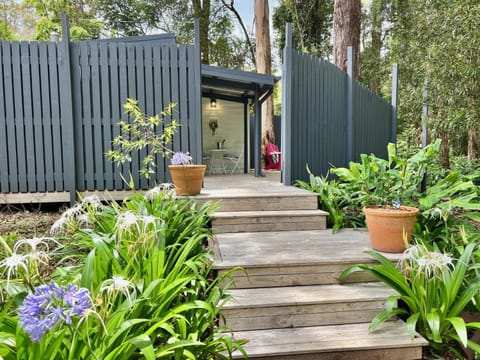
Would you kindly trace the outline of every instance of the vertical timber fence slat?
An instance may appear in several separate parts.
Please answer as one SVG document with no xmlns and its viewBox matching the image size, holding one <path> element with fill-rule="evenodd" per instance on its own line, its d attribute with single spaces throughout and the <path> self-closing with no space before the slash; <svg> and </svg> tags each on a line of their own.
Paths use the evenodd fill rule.
<svg viewBox="0 0 480 360">
<path fill-rule="evenodd" d="M 95 189 L 101 191 L 105 189 L 105 179 L 104 162 L 105 158 L 104 153 L 104 145 L 103 141 L 104 137 L 102 124 L 101 83 L 99 63 L 99 54 L 98 43 L 92 43 L 90 47 L 91 51 L 91 61 L 92 103 L 92 113 L 93 125 L 92 123 L 94 143 L 93 150 L 94 154 L 93 158 L 94 162 L 94 171 Z"/>
<path fill-rule="evenodd" d="M 0 188 L 5 189 L 8 191 L 10 190 L 9 177 L 9 163 L 8 159 L 7 136 L 7 125 L 5 109 L 6 109 L 5 102 L 5 93 L 4 86 L 5 78 L 3 69 L 4 61 L 0 62 Z M 0 45 L 0 56 L 3 60 L 3 49 Z"/>
<path fill-rule="evenodd" d="M 111 96 L 111 79 L 109 69 L 109 49 L 107 43 L 99 43 L 99 60 L 100 74 L 99 72 L 101 87 L 101 125 L 103 132 L 103 150 L 106 152 L 112 149 L 111 140 L 113 139 L 112 135 Z M 105 157 L 103 157 L 105 183 L 104 185 L 106 189 L 114 189 L 113 168 L 113 164 L 105 160 Z"/>
<path fill-rule="evenodd" d="M 35 156 L 37 188 L 38 191 L 42 192 L 46 191 L 45 166 L 44 155 L 45 157 L 42 117 L 42 110 L 41 81 L 41 76 L 39 62 L 39 47 L 37 43 L 30 43 L 31 63 L 31 78 L 32 94 L 35 94 L 32 98 L 33 106 L 33 115 L 32 115 L 34 126 Z"/>
<path fill-rule="evenodd" d="M 21 53 L 21 68 L 22 78 L 21 89 L 23 104 L 23 118 L 24 124 L 23 128 L 25 137 L 25 146 L 24 150 L 26 155 L 25 157 L 27 174 L 27 189 L 36 188 L 35 163 L 34 138 L 33 129 L 32 98 L 32 90 L 30 84 L 31 78 L 29 44 L 26 42 L 22 42 L 20 47 Z"/>
<path fill-rule="evenodd" d="M 53 160 L 54 155 L 53 150 L 52 120 L 51 111 L 49 65 L 47 61 L 40 61 L 41 93 L 41 113 L 41 124 L 43 132 L 43 158 L 45 170 L 46 191 L 52 192 L 55 191 L 54 171 Z M 47 43 L 39 43 L 39 59 L 49 59 Z"/>
<path fill-rule="evenodd" d="M 4 76 L 5 106 L 6 110 L 5 112 L 6 128 L 8 143 L 8 154 L 9 166 L 8 170 L 9 184 L 9 189 L 4 191 L 19 192 L 18 175 L 18 164 L 16 146 L 16 133 L 15 128 L 16 124 L 14 112 L 15 106 L 14 107 L 13 84 L 13 63 L 11 48 L 11 44 L 3 41 L 2 46 L 2 52 L 4 68 Z"/>
<path fill-rule="evenodd" d="M 22 65 L 20 47 L 21 43 L 13 43 L 12 46 L 13 74 L 13 92 L 15 108 L 15 128 L 17 141 L 16 146 L 17 144 L 16 150 L 19 175 L 18 177 L 19 187 L 20 192 L 28 192 L 27 177 L 25 138 L 24 110 L 23 105 L 22 82 Z"/>
</svg>

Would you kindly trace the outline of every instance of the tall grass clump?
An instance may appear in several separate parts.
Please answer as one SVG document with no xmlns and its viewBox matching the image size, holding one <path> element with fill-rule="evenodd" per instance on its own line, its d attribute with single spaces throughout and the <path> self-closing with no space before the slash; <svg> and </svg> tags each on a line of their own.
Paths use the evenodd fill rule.
<svg viewBox="0 0 480 360">
<path fill-rule="evenodd" d="M 241 344 L 217 326 L 220 308 L 228 299 L 223 285 L 226 279 L 216 278 L 212 275 L 212 256 L 204 247 L 211 233 L 207 226 L 213 209 L 211 205 L 199 207 L 192 201 L 172 198 L 166 191 L 151 191 L 144 196 L 137 194 L 127 199 L 120 205 L 113 202 L 105 206 L 95 197 L 85 198 L 81 203 L 66 211 L 53 226 L 51 238 L 21 240 L 12 247 L 4 239 L 0 241 L 8 256 L 0 262 L 0 284 L 2 308 L 0 312 L 0 358 L 7 359 L 210 359 L 229 359 L 236 348 L 243 352 Z"/>
</svg>

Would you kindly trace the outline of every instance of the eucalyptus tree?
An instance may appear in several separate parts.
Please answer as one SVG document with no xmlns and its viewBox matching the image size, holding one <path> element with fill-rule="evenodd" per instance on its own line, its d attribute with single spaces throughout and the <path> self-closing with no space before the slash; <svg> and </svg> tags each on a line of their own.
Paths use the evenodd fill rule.
<svg viewBox="0 0 480 360">
<path fill-rule="evenodd" d="M 254 0 L 255 31 L 256 47 L 256 69 L 258 73 L 271 74 L 272 72 L 272 62 L 271 45 L 269 7 L 268 0 Z M 270 142 L 275 143 L 275 137 L 273 111 L 273 97 L 268 97 L 262 106 L 262 140 L 264 145 Z"/>
<path fill-rule="evenodd" d="M 343 71 L 347 71 L 347 48 L 352 45 L 354 52 L 354 72 L 357 79 L 360 75 L 360 67 L 359 63 L 360 53 L 361 4 L 361 0 L 335 0 L 334 4 L 333 21 L 334 47 L 333 45 L 334 57 L 334 64 Z"/>
<path fill-rule="evenodd" d="M 480 2 L 473 0 L 453 0 L 446 2 L 439 0 L 428 1 L 414 0 L 407 2 L 395 0 L 394 22 L 388 57 L 393 61 L 399 63 L 401 71 L 400 108 L 400 116 L 404 122 L 419 128 L 424 81 L 428 79 L 428 97 L 429 113 L 428 124 L 433 136 L 442 138 L 442 161 L 444 166 L 449 167 L 449 154 L 467 154 L 470 159 L 478 159 L 478 136 L 480 108 L 480 60 L 478 53 L 480 38 L 476 29 L 480 19 Z"/>
<path fill-rule="evenodd" d="M 235 34 L 233 22 L 229 11 L 220 0 L 90 0 L 93 7 L 105 23 L 107 30 L 115 34 L 122 36 L 144 35 L 156 32 L 175 33 L 179 42 L 192 42 L 194 37 L 194 18 L 198 18 L 200 23 L 200 43 L 203 63 L 229 67 L 242 68 L 246 61 L 245 54 L 247 50 L 245 41 Z"/>
</svg>

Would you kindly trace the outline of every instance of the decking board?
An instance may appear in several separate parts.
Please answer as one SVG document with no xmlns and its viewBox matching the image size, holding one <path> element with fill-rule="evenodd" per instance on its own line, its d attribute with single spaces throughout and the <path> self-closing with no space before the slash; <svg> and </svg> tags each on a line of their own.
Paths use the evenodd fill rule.
<svg viewBox="0 0 480 360">
<path fill-rule="evenodd" d="M 335 234 L 328 230 L 269 232 L 259 234 L 251 233 L 239 233 L 219 234 L 215 235 L 216 246 L 220 253 L 216 260 L 215 265 L 216 269 L 228 269 L 237 266 L 243 266 L 247 268 L 258 267 L 327 264 L 331 265 L 340 264 L 357 264 L 365 262 L 371 262 L 372 258 L 364 252 L 371 249 L 368 233 L 365 229 L 344 229 Z M 398 260 L 401 254 L 383 254 L 393 260 Z"/>
<path fill-rule="evenodd" d="M 301 354 L 319 354 L 323 352 L 338 353 L 359 350 L 368 351 L 381 350 L 385 352 L 387 349 L 400 348 L 402 355 L 407 348 L 420 347 L 415 352 L 416 356 L 420 350 L 420 356 L 415 358 L 421 358 L 421 347 L 427 345 L 426 341 L 419 337 L 411 338 L 404 323 L 399 321 L 385 322 L 378 331 L 371 333 L 368 329 L 369 323 L 310 327 L 286 329 L 279 329 L 235 332 L 235 338 L 249 340 L 244 347 L 251 360 L 264 357 L 272 357 L 294 355 L 299 359 Z"/>
</svg>

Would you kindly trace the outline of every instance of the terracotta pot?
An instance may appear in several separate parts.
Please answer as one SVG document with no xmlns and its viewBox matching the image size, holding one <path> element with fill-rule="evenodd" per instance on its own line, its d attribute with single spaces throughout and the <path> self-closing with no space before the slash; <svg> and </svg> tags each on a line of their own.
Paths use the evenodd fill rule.
<svg viewBox="0 0 480 360">
<path fill-rule="evenodd" d="M 169 165 L 170 175 L 171 173 L 172 180 L 176 188 L 175 190 L 177 195 L 196 195 L 200 194 L 206 169 L 206 165 Z"/>
<path fill-rule="evenodd" d="M 406 248 L 406 244 L 404 238 L 404 231 L 406 235 L 407 244 L 410 243 L 412 233 L 419 210 L 415 207 L 401 206 L 400 209 L 377 207 L 364 207 L 363 210 L 366 216 L 366 221 L 373 249 L 384 252 L 395 253 L 403 252 Z"/>
</svg>

